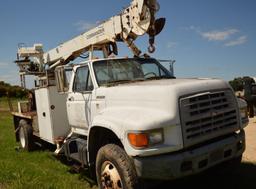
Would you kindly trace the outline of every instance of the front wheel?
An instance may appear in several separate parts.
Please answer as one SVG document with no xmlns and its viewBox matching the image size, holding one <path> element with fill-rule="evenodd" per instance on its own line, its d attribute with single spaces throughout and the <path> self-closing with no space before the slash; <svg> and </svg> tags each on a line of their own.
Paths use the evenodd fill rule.
<svg viewBox="0 0 256 189">
<path fill-rule="evenodd" d="M 98 184 L 100 189 L 132 189 L 137 188 L 138 182 L 138 180 L 136 172 L 133 163 L 129 157 L 124 150 L 120 147 L 114 144 L 110 144 L 103 146 L 98 152 L 96 162 L 96 172 Z"/>
</svg>

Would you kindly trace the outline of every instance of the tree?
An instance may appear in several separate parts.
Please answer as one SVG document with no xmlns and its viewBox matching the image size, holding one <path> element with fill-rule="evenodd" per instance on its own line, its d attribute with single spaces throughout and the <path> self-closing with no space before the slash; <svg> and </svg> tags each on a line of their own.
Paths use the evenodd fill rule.
<svg viewBox="0 0 256 189">
<path fill-rule="evenodd" d="M 2 97 L 6 95 L 6 89 L 3 85 L 2 87 L 0 83 L 0 97 Z"/>
<path fill-rule="evenodd" d="M 19 98 L 23 98 L 27 96 L 28 92 L 28 90 L 21 88 L 23 87 L 17 86 L 11 86 L 10 84 L 3 82 L 5 81 L 0 81 L 0 97 L 3 97 L 7 95 L 7 93 L 9 97 Z"/>
<path fill-rule="evenodd" d="M 232 87 L 234 91 L 242 91 L 244 88 L 244 81 L 242 77 L 237 77 L 239 78 L 234 78 L 234 80 L 229 81 L 229 83 Z"/>
</svg>

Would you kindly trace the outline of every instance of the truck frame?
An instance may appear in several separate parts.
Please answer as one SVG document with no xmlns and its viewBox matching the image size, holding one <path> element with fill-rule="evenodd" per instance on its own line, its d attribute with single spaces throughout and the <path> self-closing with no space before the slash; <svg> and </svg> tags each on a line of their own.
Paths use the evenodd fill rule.
<svg viewBox="0 0 256 189">
<path fill-rule="evenodd" d="M 56 146 L 55 153 L 66 157 L 77 162 L 83 167 L 89 167 L 93 175 L 96 175 L 99 188 L 140 188 L 139 178 L 146 179 L 174 179 L 203 171 L 211 167 L 226 161 L 236 160 L 240 161 L 245 148 L 245 136 L 243 128 L 248 124 L 248 118 L 246 112 L 246 102 L 236 98 L 232 89 L 227 83 L 219 79 L 176 79 L 173 73 L 172 61 L 170 61 L 170 70 L 166 69 L 160 62 L 146 54 L 141 57 L 141 51 L 135 46 L 134 41 L 138 36 L 148 33 L 149 37 L 149 52 L 155 51 L 154 38 L 164 28 L 165 18 L 155 19 L 155 14 L 159 9 L 159 5 L 156 0 L 133 0 L 130 6 L 122 11 L 122 13 L 109 19 L 98 26 L 72 39 L 49 51 L 44 52 L 41 44 L 36 44 L 32 47 L 19 47 L 18 52 L 18 58 L 16 62 L 20 69 L 21 84 L 25 88 L 25 75 L 35 75 L 39 80 L 29 102 L 19 102 L 19 112 L 12 112 L 14 121 L 16 140 L 20 142 L 22 148 L 29 151 L 33 150 L 35 139 L 43 140 Z M 112 56 L 118 53 L 117 45 L 118 41 L 126 43 L 134 55 L 134 58 L 117 58 Z M 71 64 L 77 57 L 84 57 L 83 53 L 88 53 L 88 60 L 79 64 Z M 103 52 L 104 58 L 98 59 L 92 54 L 96 49 Z"/>
</svg>

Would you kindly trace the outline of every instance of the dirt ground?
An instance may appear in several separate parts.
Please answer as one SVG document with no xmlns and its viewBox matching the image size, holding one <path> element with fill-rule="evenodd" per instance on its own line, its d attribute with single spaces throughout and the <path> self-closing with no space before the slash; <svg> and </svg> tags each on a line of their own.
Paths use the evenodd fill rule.
<svg viewBox="0 0 256 189">
<path fill-rule="evenodd" d="M 246 136 L 246 150 L 243 157 L 243 161 L 247 162 L 251 162 L 256 163 L 256 117 L 251 119 L 249 125 L 245 128 Z"/>
</svg>

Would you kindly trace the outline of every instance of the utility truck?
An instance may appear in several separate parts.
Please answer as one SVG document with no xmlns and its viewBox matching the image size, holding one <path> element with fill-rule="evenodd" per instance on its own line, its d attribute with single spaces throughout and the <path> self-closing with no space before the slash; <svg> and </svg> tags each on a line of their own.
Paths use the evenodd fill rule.
<svg viewBox="0 0 256 189">
<path fill-rule="evenodd" d="M 152 58 L 147 54 L 143 55 L 134 42 L 136 38 L 147 33 L 149 37 L 149 53 L 155 51 L 154 42 L 155 36 L 160 33 L 164 26 L 165 18 L 155 19 L 159 6 L 156 0 L 133 0 L 130 6 L 125 9 L 118 15 L 113 17 L 94 28 L 64 43 L 45 53 L 41 44 L 36 44 L 32 47 L 19 46 L 16 62 L 20 69 L 21 84 L 25 88 L 25 75 L 35 75 L 37 79 L 34 98 L 31 94 L 30 105 L 35 101 L 36 107 L 29 108 L 27 102 L 19 102 L 19 111 L 13 113 L 16 138 L 20 143 L 22 148 L 29 151 L 33 149 L 35 140 L 43 140 L 56 146 L 55 153 L 77 162 L 83 167 L 88 167 L 96 176 L 99 188 L 138 188 L 138 180 L 145 179 L 174 179 L 188 175 L 194 174 L 226 161 L 240 160 L 245 149 L 245 134 L 243 129 L 248 123 L 245 105 L 240 106 L 230 86 L 222 80 L 201 78 L 193 79 L 178 79 L 156 59 Z M 118 54 L 117 42 L 125 42 L 135 56 L 131 58 L 118 58 L 113 56 Z M 76 65 L 71 62 L 79 57 L 85 57 L 88 52 L 88 60 Z M 97 58 L 93 55 L 95 51 L 102 51 L 105 58 Z"/>
</svg>

